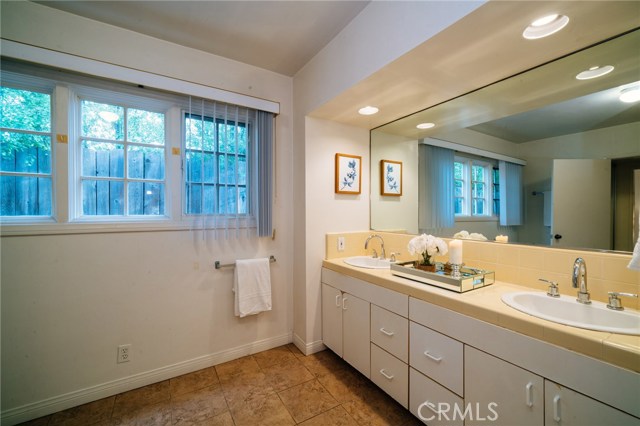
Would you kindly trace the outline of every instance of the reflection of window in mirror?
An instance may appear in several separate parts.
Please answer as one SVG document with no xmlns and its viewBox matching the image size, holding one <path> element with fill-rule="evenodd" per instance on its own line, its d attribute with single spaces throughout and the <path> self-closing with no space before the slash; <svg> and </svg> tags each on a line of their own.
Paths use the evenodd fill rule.
<svg viewBox="0 0 640 426">
<path fill-rule="evenodd" d="M 499 184 L 495 165 L 490 162 L 469 157 L 457 155 L 454 162 L 454 211 L 456 218 L 473 217 L 497 217 L 499 210 Z"/>
</svg>

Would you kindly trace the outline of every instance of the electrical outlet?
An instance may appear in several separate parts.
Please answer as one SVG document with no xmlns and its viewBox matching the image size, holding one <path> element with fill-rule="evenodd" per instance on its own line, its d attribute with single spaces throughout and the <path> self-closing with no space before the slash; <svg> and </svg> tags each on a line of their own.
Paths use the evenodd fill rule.
<svg viewBox="0 0 640 426">
<path fill-rule="evenodd" d="M 344 251 L 345 249 L 345 237 L 338 237 L 337 242 L 337 250 L 340 251 Z"/>
<path fill-rule="evenodd" d="M 117 359 L 117 363 L 122 363 L 131 361 L 130 360 L 130 358 L 131 344 L 124 344 L 118 346 Z"/>
</svg>

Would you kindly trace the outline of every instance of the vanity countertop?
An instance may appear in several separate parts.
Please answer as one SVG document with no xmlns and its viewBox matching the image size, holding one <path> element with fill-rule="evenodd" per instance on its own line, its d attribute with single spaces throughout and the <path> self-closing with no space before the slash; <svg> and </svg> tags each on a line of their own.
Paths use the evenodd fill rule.
<svg viewBox="0 0 640 426">
<path fill-rule="evenodd" d="M 493 285 L 463 293 L 458 293 L 393 275 L 389 269 L 366 269 L 351 266 L 345 263 L 343 258 L 323 260 L 323 267 L 404 294 L 513 331 L 634 371 L 640 372 L 640 336 L 626 335 L 595 331 L 568 326 L 537 318 L 513 309 L 502 302 L 501 297 L 504 293 L 519 291 L 533 291 L 529 288 L 505 282 L 496 281 Z"/>
</svg>

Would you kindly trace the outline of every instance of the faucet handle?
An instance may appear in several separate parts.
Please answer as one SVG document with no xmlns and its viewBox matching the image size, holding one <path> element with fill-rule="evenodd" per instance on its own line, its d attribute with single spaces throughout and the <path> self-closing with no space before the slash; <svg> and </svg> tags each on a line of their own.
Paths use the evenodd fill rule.
<svg viewBox="0 0 640 426">
<path fill-rule="evenodd" d="M 399 252 L 392 252 L 390 255 L 390 262 L 397 262 L 397 260 L 396 256 L 402 254 Z"/>
<path fill-rule="evenodd" d="M 374 249 L 373 248 L 373 253 L 372 257 L 374 258 L 378 258 L 378 254 L 376 250 Z"/>
<path fill-rule="evenodd" d="M 548 290 L 547 291 L 547 295 L 551 297 L 560 297 L 560 294 L 558 288 L 558 284 L 557 282 L 541 278 L 538 280 L 549 284 Z"/>
<path fill-rule="evenodd" d="M 608 292 L 609 300 L 608 304 L 606 305 L 608 309 L 616 310 L 620 311 L 624 309 L 618 296 L 631 297 L 638 298 L 638 294 L 629 293 L 621 292 Z"/>
</svg>

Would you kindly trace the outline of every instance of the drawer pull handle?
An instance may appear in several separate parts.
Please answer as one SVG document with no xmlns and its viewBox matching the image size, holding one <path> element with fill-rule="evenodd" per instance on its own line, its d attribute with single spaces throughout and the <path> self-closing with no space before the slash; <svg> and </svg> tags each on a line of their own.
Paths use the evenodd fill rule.
<svg viewBox="0 0 640 426">
<path fill-rule="evenodd" d="M 381 329 L 380 327 L 380 332 L 381 332 L 386 335 L 389 336 L 393 336 L 395 333 L 394 332 L 385 330 L 383 326 Z"/>
<path fill-rule="evenodd" d="M 335 300 L 336 307 L 340 307 L 340 301 L 341 295 L 337 294 L 339 295 L 336 295 Z"/>
<path fill-rule="evenodd" d="M 389 375 L 384 369 L 381 369 L 380 372 L 386 379 L 391 380 L 395 377 L 393 375 Z"/>
<path fill-rule="evenodd" d="M 526 403 L 527 407 L 533 407 L 533 396 L 532 392 L 533 388 L 533 383 L 529 382 L 526 386 Z"/>
<path fill-rule="evenodd" d="M 426 356 L 432 360 L 438 363 L 442 361 L 443 357 L 437 357 L 429 353 L 429 351 L 425 351 L 424 354 Z"/>
<path fill-rule="evenodd" d="M 556 395 L 553 399 L 553 420 L 557 422 L 561 422 L 560 407 L 560 395 Z"/>
</svg>

